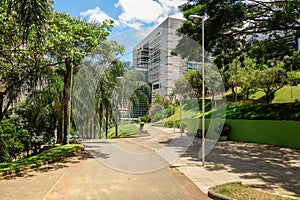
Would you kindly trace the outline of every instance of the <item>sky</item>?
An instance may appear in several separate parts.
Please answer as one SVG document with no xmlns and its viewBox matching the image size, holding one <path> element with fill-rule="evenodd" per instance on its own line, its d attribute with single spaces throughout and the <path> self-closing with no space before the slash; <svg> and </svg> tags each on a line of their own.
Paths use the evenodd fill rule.
<svg viewBox="0 0 300 200">
<path fill-rule="evenodd" d="M 72 16 L 86 19 L 84 20 L 101 22 L 108 19 L 114 20 L 114 27 L 109 37 L 109 39 L 115 40 L 126 47 L 123 60 L 130 61 L 133 47 L 155 28 L 159 24 L 164 21 L 168 17 L 183 19 L 183 15 L 177 7 L 187 2 L 187 0 L 54 0 L 54 6 L 53 4 L 54 11 L 61 12 L 65 12 Z"/>
</svg>

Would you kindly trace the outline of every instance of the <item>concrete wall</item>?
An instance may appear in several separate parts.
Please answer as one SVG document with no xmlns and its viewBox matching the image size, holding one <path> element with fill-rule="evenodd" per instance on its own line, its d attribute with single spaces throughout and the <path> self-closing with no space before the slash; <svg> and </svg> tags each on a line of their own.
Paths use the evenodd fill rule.
<svg viewBox="0 0 300 200">
<path fill-rule="evenodd" d="M 285 146 L 297 148 L 300 148 L 300 121 L 282 121 L 260 120 L 226 120 L 226 124 L 227 123 L 233 127 L 229 136 L 229 139 L 234 140 L 248 142 L 263 143 L 276 145 L 281 146 Z"/>
<path fill-rule="evenodd" d="M 231 131 L 229 135 L 229 140 L 248 142 L 277 145 L 278 146 L 283 146 L 296 148 L 300 148 L 300 121 L 282 121 L 260 120 L 235 120 L 227 119 L 225 122 L 231 126 Z M 188 127 L 188 133 L 192 134 L 196 133 L 197 127 L 201 128 L 201 118 L 197 119 L 183 119 L 183 121 Z M 208 136 L 213 138 L 217 136 L 217 135 L 214 129 L 221 120 L 219 119 L 206 119 L 205 122 L 206 129 L 208 129 Z"/>
</svg>

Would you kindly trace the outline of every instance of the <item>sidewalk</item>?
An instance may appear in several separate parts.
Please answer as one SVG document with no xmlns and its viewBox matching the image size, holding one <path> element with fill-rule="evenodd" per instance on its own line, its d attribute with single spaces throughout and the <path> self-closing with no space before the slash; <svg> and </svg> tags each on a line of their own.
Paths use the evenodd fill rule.
<svg viewBox="0 0 300 200">
<path fill-rule="evenodd" d="M 300 150 L 269 145 L 258 144 L 237 142 L 232 141 L 218 142 L 213 149 L 206 157 L 206 161 L 205 166 L 202 166 L 202 162 L 199 158 L 199 152 L 201 145 L 201 140 L 196 137 L 189 149 L 177 161 L 173 163 L 173 167 L 175 167 L 195 183 L 203 192 L 207 194 L 209 188 L 213 186 L 230 182 L 242 182 L 242 183 L 267 192 L 294 196 L 296 197 L 300 197 Z M 168 128 L 164 128 L 163 131 L 171 134 L 175 130 Z"/>
</svg>

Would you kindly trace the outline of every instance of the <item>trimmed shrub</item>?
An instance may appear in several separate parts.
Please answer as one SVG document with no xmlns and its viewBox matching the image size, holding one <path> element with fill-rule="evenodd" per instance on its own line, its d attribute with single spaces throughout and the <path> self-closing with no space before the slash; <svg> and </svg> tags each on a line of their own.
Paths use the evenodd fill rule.
<svg viewBox="0 0 300 200">
<path fill-rule="evenodd" d="M 278 104 L 260 104 L 248 105 L 236 107 L 228 107 L 226 111 L 226 118 L 229 119 L 236 119 L 257 120 L 277 120 L 296 121 L 300 121 L 300 103 L 282 103 Z M 207 117 L 211 117 L 210 113 Z M 213 113 L 217 115 L 219 113 Z"/>
</svg>

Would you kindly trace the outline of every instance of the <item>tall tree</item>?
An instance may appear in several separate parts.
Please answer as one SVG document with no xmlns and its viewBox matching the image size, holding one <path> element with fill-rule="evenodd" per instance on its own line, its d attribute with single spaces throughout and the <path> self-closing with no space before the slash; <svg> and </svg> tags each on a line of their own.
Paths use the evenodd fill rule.
<svg viewBox="0 0 300 200">
<path fill-rule="evenodd" d="M 96 96 L 99 109 L 99 117 L 100 115 L 99 121 L 101 127 L 102 125 L 102 121 L 104 117 L 104 111 L 105 113 L 105 123 L 106 139 L 108 136 L 108 131 L 109 119 L 112 115 L 112 107 L 111 100 L 114 88 L 115 88 L 117 81 L 117 77 L 119 77 L 123 76 L 125 71 L 124 66 L 120 61 L 116 60 L 111 63 L 111 64 L 103 73 L 99 80 L 99 82 L 97 88 L 97 92 Z M 111 117 L 114 118 L 115 123 L 117 126 L 117 121 L 116 117 Z"/>
<path fill-rule="evenodd" d="M 199 70 L 189 70 L 191 71 L 187 71 L 184 75 L 184 77 L 178 79 L 175 83 L 175 87 L 173 90 L 175 94 L 179 94 L 184 96 L 185 98 L 189 97 L 191 98 L 196 97 L 198 100 L 201 99 L 202 93 L 202 78 L 200 73 Z"/>
<path fill-rule="evenodd" d="M 275 66 L 271 68 L 267 68 L 267 67 L 261 69 L 254 72 L 255 82 L 254 80 L 255 87 L 262 90 L 266 95 L 266 102 L 269 103 L 274 99 L 274 95 L 276 91 L 280 89 L 285 85 L 287 84 L 287 75 L 282 63 L 280 63 L 275 65 Z"/>
<path fill-rule="evenodd" d="M 101 41 L 105 40 L 109 33 L 109 31 L 112 26 L 112 21 L 106 21 L 101 24 L 93 24 L 76 19 L 71 17 L 65 13 L 57 13 L 55 12 L 53 17 L 49 24 L 50 24 L 49 33 L 49 37 L 47 40 L 49 51 L 52 59 L 54 59 L 59 62 L 64 62 L 64 69 L 59 69 L 64 71 L 64 131 L 64 144 L 67 140 L 67 135 L 70 131 L 71 103 L 72 75 L 79 70 L 74 70 L 74 67 L 78 67 L 82 61 L 85 56 L 98 46 Z"/>
<path fill-rule="evenodd" d="M 84 101 L 88 99 L 89 108 L 85 107 L 88 106 L 80 107 L 81 113 L 83 107 L 91 111 L 89 112 L 97 115 L 97 121 L 94 117 L 94 127 L 96 127 L 96 122 L 99 121 L 100 129 L 100 135 L 102 138 L 102 133 L 103 115 L 104 111 L 103 110 L 103 105 L 104 104 L 100 103 L 101 99 L 98 95 L 100 91 L 104 92 L 104 88 L 103 75 L 104 71 L 110 66 L 112 62 L 124 52 L 124 46 L 120 45 L 114 41 L 104 40 L 85 58 L 81 68 L 79 72 L 78 77 L 81 81 L 77 85 L 84 90 L 85 95 L 77 95 L 78 101 L 83 103 Z M 86 87 L 84 87 L 85 84 L 90 84 Z M 79 81 L 76 78 L 75 83 Z M 89 91 L 87 95 L 87 93 L 87 87 Z M 97 83 L 93 84 L 94 80 Z"/>
<path fill-rule="evenodd" d="M 184 15 L 187 19 L 183 24 L 179 31 L 191 37 L 197 41 L 201 41 L 201 20 L 192 21 L 188 16 L 194 14 L 206 17 L 205 24 L 205 46 L 206 50 L 210 51 L 215 58 L 215 62 L 219 68 L 232 62 L 234 58 L 247 52 L 255 57 L 261 57 L 256 59 L 266 64 L 266 60 L 274 58 L 281 59 L 286 55 L 291 55 L 293 50 L 284 45 L 289 39 L 287 36 L 294 36 L 299 37 L 300 23 L 299 19 L 300 3 L 298 0 L 281 1 L 282 0 L 263 0 L 259 1 L 253 0 L 222 0 L 218 1 L 198 0 L 192 0 L 180 7 L 184 11 Z"/>
<path fill-rule="evenodd" d="M 49 68 L 50 64 L 45 61 L 46 50 L 44 37 L 42 37 L 47 30 L 47 23 L 51 15 L 51 2 L 46 0 L 23 0 L 19 1 L 4 0 L 0 2 L 0 67 L 0 121 L 2 120 L 4 115 L 8 109 L 22 92 L 29 92 L 34 89 L 41 77 L 49 72 Z"/>
</svg>

